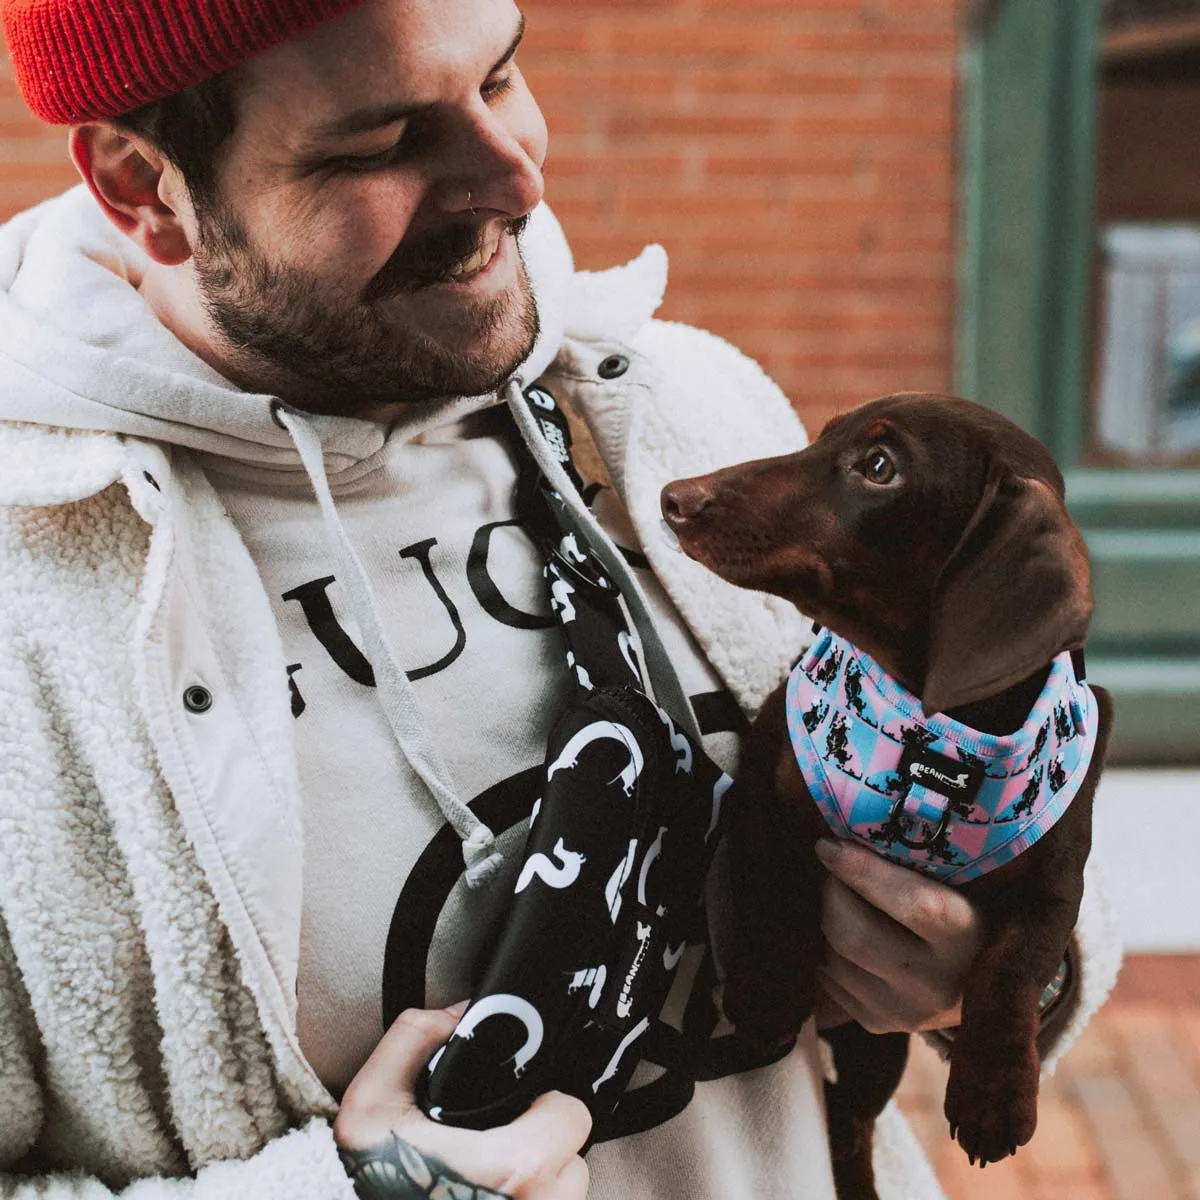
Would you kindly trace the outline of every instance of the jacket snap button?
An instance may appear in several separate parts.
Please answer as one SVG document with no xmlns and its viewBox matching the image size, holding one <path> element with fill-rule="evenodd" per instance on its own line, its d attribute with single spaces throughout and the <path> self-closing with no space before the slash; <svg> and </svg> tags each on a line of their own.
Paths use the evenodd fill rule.
<svg viewBox="0 0 1200 1200">
<path fill-rule="evenodd" d="M 183 696 L 185 708 L 190 712 L 198 714 L 206 712 L 212 707 L 213 699 L 211 692 L 205 687 L 198 685 L 193 685 L 186 689 Z"/>
<path fill-rule="evenodd" d="M 624 356 L 614 354 L 601 361 L 597 369 L 599 375 L 602 379 L 609 380 L 622 376 L 628 369 L 630 364 L 628 359 Z"/>
</svg>

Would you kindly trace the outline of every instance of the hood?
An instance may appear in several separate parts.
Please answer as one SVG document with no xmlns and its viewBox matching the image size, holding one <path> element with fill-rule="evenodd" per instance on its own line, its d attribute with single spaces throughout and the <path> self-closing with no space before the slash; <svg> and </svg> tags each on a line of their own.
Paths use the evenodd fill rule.
<svg viewBox="0 0 1200 1200">
<path fill-rule="evenodd" d="M 286 473 L 303 470 L 291 436 L 271 418 L 272 397 L 242 391 L 190 351 L 158 321 L 136 288 L 150 261 L 141 249 L 112 226 L 89 192 L 82 185 L 23 214 L 0 229 L 0 367 L 10 379 L 0 390 L 0 420 L 130 435 L 189 448 Z M 546 205 L 534 211 L 521 243 L 538 306 L 542 330 L 521 375 L 535 379 L 552 361 L 564 336 L 567 306 L 573 292 L 573 260 L 559 224 Z M 414 409 L 412 420 L 386 426 L 358 418 L 308 417 L 320 440 L 328 472 L 333 477 L 377 453 L 389 435 L 412 436 L 502 400 L 497 394 L 455 398 Z"/>
</svg>

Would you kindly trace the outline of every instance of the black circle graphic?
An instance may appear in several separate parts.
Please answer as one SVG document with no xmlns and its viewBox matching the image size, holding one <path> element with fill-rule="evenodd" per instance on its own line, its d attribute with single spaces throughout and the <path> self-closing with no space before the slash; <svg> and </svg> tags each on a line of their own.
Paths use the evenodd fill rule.
<svg viewBox="0 0 1200 1200">
<path fill-rule="evenodd" d="M 410 871 L 395 906 L 386 944 L 382 983 L 382 1008 L 385 1028 L 389 1028 L 401 1011 L 426 1005 L 425 984 L 429 951 L 442 908 L 465 870 L 460 838 L 451 826 L 444 825 L 430 841 Z M 498 836 L 529 816 L 544 769 L 540 765 L 501 780 L 468 804 L 474 814 Z"/>
</svg>

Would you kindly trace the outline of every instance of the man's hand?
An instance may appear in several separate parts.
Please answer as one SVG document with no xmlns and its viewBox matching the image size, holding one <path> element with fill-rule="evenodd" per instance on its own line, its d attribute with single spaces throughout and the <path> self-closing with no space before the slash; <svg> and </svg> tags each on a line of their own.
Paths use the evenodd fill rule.
<svg viewBox="0 0 1200 1200">
<path fill-rule="evenodd" d="M 956 890 L 889 861 L 863 847 L 823 838 L 817 845 L 818 856 L 829 872 L 822 895 L 822 928 L 829 946 L 829 961 L 819 970 L 823 991 L 816 1013 L 819 1026 L 830 1027 L 852 1018 L 872 1033 L 926 1031 L 958 1024 L 962 982 L 980 944 L 981 920 L 972 905 Z"/>
<path fill-rule="evenodd" d="M 557 1092 L 540 1096 L 526 1113 L 509 1125 L 483 1132 L 451 1128 L 428 1120 L 415 1102 L 414 1091 L 419 1075 L 434 1052 L 450 1038 L 463 1008 L 448 1010 L 407 1010 L 396 1020 L 348 1088 L 333 1129 L 347 1171 L 363 1200 L 419 1200 L 436 1195 L 470 1196 L 474 1200 L 585 1200 L 589 1171 L 578 1153 L 591 1130 L 591 1116 L 580 1101 Z"/>
</svg>

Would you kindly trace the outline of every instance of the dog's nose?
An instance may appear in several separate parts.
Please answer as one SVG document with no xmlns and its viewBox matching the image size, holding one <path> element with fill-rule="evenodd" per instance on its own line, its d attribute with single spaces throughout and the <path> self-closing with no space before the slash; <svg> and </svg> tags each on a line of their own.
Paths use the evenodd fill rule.
<svg viewBox="0 0 1200 1200">
<path fill-rule="evenodd" d="M 676 528 L 699 515 L 714 500 L 711 488 L 703 478 L 693 478 L 674 481 L 662 489 L 660 504 L 663 515 L 668 524 Z"/>
</svg>

